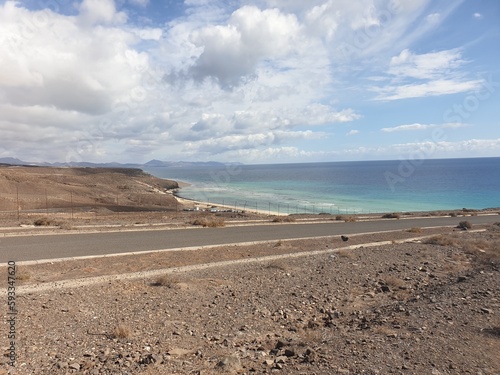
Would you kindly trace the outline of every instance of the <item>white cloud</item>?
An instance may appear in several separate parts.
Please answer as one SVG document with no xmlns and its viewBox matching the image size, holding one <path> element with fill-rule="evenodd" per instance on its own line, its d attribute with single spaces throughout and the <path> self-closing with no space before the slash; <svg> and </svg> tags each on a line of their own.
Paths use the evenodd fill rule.
<svg viewBox="0 0 500 375">
<path fill-rule="evenodd" d="M 232 14 L 227 25 L 223 26 L 218 25 L 206 27 L 192 34 L 192 43 L 200 50 L 200 54 L 195 63 L 191 68 L 191 73 L 196 79 L 201 81 L 207 78 L 212 78 L 224 86 L 233 86 L 239 83 L 242 78 L 250 76 L 255 73 L 257 66 L 262 60 L 281 57 L 290 52 L 299 33 L 300 27 L 294 15 L 286 15 L 281 13 L 276 9 L 261 10 L 253 6 L 244 6 Z"/>
<path fill-rule="evenodd" d="M 399 55 L 392 57 L 390 61 L 387 80 L 390 79 L 390 83 L 380 86 L 375 86 L 371 90 L 378 93 L 376 100 L 398 100 L 403 99 L 454 94 L 464 92 L 468 92 L 479 89 L 484 82 L 482 79 L 470 79 L 460 69 L 467 63 L 462 57 L 462 52 L 457 49 L 434 52 L 418 55 L 405 48 Z"/>
<path fill-rule="evenodd" d="M 345 135 L 350 136 L 360 134 L 360 131 L 358 130 L 352 129 L 354 130 L 351 130 Z"/>
<path fill-rule="evenodd" d="M 84 0 L 79 6 L 79 19 L 85 24 L 90 25 L 100 23 L 105 24 L 122 23 L 126 22 L 127 18 L 126 14 L 122 12 L 117 12 L 114 0 Z"/>
<path fill-rule="evenodd" d="M 328 149 L 328 135 L 336 124 L 363 120 L 363 96 L 348 105 L 344 98 L 345 85 L 367 91 L 350 74 L 370 64 L 373 89 L 380 101 L 461 92 L 476 88 L 481 81 L 467 78 L 463 50 L 457 49 L 418 54 L 408 49 L 409 43 L 443 22 L 447 13 L 441 10 L 424 13 L 430 4 L 429 0 L 401 2 L 366 0 L 355 1 L 343 0 L 260 0 L 244 7 L 238 2 L 195 0 L 185 1 L 182 15 L 163 26 L 140 18 L 154 5 L 146 0 L 83 0 L 72 8 L 73 15 L 57 13 L 58 9 L 30 10 L 18 2 L 7 1 L 0 4 L 0 129 L 0 155 L 15 149 L 18 157 L 33 156 L 41 160 L 108 160 L 127 161 L 151 158 L 210 159 L 215 155 L 221 160 L 262 160 L 264 154 L 269 158 L 322 158 L 343 157 L 342 151 L 304 151 L 300 149 L 307 142 L 307 148 L 315 150 L 317 144 Z M 355 54 L 338 56 L 343 42 L 355 48 Z M 387 62 L 385 76 L 380 70 L 380 61 Z M 348 135 L 359 134 L 358 130 L 351 130 Z"/>
<path fill-rule="evenodd" d="M 389 86 L 381 88 L 374 88 L 373 91 L 376 91 L 380 94 L 374 99 L 379 100 L 395 100 L 433 96 L 437 96 L 469 92 L 477 90 L 483 85 L 484 81 L 482 80 L 469 80 L 463 81 L 456 79 L 441 79 L 423 83 L 415 83 L 396 86 Z"/>
<path fill-rule="evenodd" d="M 405 48 L 399 55 L 392 58 L 390 63 L 389 74 L 393 75 L 397 77 L 423 79 L 433 79 L 440 78 L 444 75 L 449 74 L 461 66 L 465 63 L 459 50 L 448 50 L 418 55 Z"/>
<path fill-rule="evenodd" d="M 468 125 L 461 123 L 456 123 L 434 124 L 426 124 L 414 123 L 414 124 L 395 126 L 397 127 L 382 128 L 381 131 L 389 133 L 393 132 L 408 131 L 412 131 L 425 130 L 435 128 L 454 129 L 466 127 Z"/>
</svg>

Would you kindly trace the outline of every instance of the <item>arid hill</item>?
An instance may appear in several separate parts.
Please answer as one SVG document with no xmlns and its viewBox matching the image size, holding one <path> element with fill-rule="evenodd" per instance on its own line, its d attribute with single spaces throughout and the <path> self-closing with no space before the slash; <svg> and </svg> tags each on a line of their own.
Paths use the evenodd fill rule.
<svg viewBox="0 0 500 375">
<path fill-rule="evenodd" d="M 177 182 L 157 178 L 146 173 L 139 169 L 123 168 L 71 168 L 0 166 L 0 211 L 8 211 L 51 210 L 63 208 L 86 209 L 106 208 L 113 211 L 129 211 L 139 207 L 143 210 L 154 210 L 175 209 L 176 199 L 170 194 L 166 194 L 167 190 L 178 188 Z"/>
</svg>

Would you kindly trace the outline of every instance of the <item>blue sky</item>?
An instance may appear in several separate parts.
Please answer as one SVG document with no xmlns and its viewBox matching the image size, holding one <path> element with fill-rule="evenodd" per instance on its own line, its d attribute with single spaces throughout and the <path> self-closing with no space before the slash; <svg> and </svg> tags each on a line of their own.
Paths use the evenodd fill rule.
<svg viewBox="0 0 500 375">
<path fill-rule="evenodd" d="M 0 156 L 36 161 L 146 162 L 151 159 L 259 163 L 500 156 L 500 2 L 493 0 L 434 1 L 426 0 L 265 0 L 255 1 L 233 0 L 89 0 L 69 2 L 61 0 L 0 1 Z"/>
</svg>

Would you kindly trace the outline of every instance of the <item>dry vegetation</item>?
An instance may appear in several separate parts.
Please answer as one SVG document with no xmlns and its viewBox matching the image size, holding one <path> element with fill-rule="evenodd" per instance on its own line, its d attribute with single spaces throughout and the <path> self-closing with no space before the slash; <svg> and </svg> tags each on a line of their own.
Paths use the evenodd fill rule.
<svg viewBox="0 0 500 375">
<path fill-rule="evenodd" d="M 355 222 L 359 219 L 355 216 L 351 215 L 337 215 L 335 218 L 336 221 L 353 222 Z"/>
<path fill-rule="evenodd" d="M 382 218 L 391 219 L 399 219 L 401 218 L 401 214 L 399 213 L 387 213 L 382 216 Z"/>
<path fill-rule="evenodd" d="M 424 241 L 427 244 L 449 247 L 458 248 L 468 255 L 474 256 L 475 260 L 481 264 L 498 265 L 500 264 L 500 227 L 498 223 L 491 226 L 488 237 L 483 236 L 477 237 L 473 236 L 465 238 L 449 235 L 442 235 L 434 236 Z"/>
<path fill-rule="evenodd" d="M 273 218 L 272 217 L 272 222 L 277 223 L 285 223 L 296 222 L 296 221 L 295 217 L 289 215 L 287 216 L 277 216 Z"/>
<path fill-rule="evenodd" d="M 121 323 L 117 325 L 113 331 L 112 335 L 114 338 L 121 339 L 126 339 L 132 337 L 132 330 L 126 325 L 122 323 Z"/>
<path fill-rule="evenodd" d="M 213 216 L 204 216 L 202 217 L 193 219 L 193 220 L 188 223 L 196 226 L 209 227 L 213 228 L 218 227 L 223 227 L 225 226 L 225 222 L 224 218 Z"/>
</svg>

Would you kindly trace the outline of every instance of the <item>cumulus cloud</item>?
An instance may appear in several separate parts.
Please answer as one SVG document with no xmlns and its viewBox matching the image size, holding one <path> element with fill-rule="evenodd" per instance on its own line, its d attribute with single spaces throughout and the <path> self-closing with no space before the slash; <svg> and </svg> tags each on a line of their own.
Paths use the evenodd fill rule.
<svg viewBox="0 0 500 375">
<path fill-rule="evenodd" d="M 121 23 L 126 22 L 127 18 L 126 14 L 123 12 L 117 12 L 115 5 L 114 0 L 84 0 L 79 6 L 79 17 L 82 22 L 89 25 L 100 23 L 104 24 Z"/>
<path fill-rule="evenodd" d="M 242 78 L 251 76 L 255 71 L 258 63 L 264 60 L 283 56 L 290 52 L 298 35 L 300 27 L 295 16 L 283 14 L 278 9 L 271 9 L 261 10 L 254 6 L 244 6 L 232 14 L 227 25 L 208 26 L 192 34 L 192 42 L 201 52 L 196 62 L 191 68 L 191 73 L 195 79 L 202 81 L 207 78 L 212 78 L 224 86 L 232 86 L 238 84 Z"/>
</svg>

